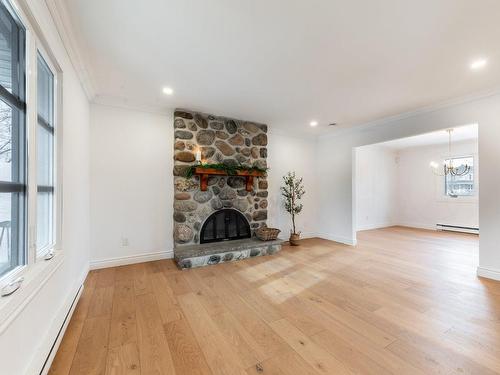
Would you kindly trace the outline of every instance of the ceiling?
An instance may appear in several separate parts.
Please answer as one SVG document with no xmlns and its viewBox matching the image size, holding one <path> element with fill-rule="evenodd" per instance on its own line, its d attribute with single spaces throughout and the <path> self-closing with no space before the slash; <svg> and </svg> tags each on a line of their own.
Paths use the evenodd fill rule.
<svg viewBox="0 0 500 375">
<path fill-rule="evenodd" d="M 454 99 L 497 89 L 500 85 L 500 0 L 258 0 L 64 0 L 74 33 L 99 102 L 159 111 L 180 107 L 266 123 L 277 129 L 321 134 L 331 129 L 327 124 L 336 121 L 341 128 L 361 124 Z M 470 62 L 484 56 L 489 62 L 485 69 L 474 72 L 469 69 Z M 163 86 L 172 86 L 175 95 L 167 96 L 162 93 Z M 320 122 L 316 128 L 308 127 L 311 119 Z"/>
<path fill-rule="evenodd" d="M 379 144 L 380 145 L 394 150 L 398 150 L 416 147 L 444 144 L 448 144 L 448 134 L 445 128 L 445 130 L 428 133 L 423 134 L 411 137 L 403 138 Z M 478 139 L 478 124 L 472 124 L 454 128 L 452 134 L 452 143 L 467 141 L 476 140 Z"/>
</svg>

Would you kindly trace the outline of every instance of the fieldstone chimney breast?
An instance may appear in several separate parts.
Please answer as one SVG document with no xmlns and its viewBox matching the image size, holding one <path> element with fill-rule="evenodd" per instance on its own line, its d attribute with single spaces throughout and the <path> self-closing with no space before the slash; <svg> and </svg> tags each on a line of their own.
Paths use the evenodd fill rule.
<svg viewBox="0 0 500 375">
<path fill-rule="evenodd" d="M 255 178 L 252 191 L 246 191 L 246 178 L 235 176 L 210 176 L 208 180 L 208 188 L 205 192 L 200 190 L 199 176 L 194 176 L 189 179 L 184 177 L 187 170 L 196 161 L 196 153 L 199 149 L 203 164 L 222 163 L 233 166 L 241 164 L 257 166 L 261 168 L 267 168 L 267 125 L 238 120 L 185 110 L 176 110 L 174 114 L 174 205 L 174 236 L 175 248 L 200 244 L 200 231 L 207 218 L 215 212 L 225 209 L 237 210 L 248 222 L 252 237 L 255 230 L 266 224 L 268 214 L 267 209 L 268 183 L 265 177 Z"/>
</svg>

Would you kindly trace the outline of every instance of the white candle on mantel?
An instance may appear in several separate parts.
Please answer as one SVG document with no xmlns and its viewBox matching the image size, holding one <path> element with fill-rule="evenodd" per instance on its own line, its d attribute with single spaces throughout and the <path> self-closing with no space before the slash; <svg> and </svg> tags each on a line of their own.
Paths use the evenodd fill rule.
<svg viewBox="0 0 500 375">
<path fill-rule="evenodd" d="M 201 150 L 198 149 L 196 152 L 195 158 L 196 156 L 196 161 L 199 163 L 201 160 Z"/>
</svg>

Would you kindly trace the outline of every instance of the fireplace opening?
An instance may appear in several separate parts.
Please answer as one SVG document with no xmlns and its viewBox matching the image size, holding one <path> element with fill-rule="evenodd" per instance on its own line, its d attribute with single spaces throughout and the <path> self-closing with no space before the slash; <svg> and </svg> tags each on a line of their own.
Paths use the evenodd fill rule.
<svg viewBox="0 0 500 375">
<path fill-rule="evenodd" d="M 223 209 L 213 213 L 207 218 L 201 229 L 200 238 L 200 243 L 206 243 L 222 241 L 242 239 L 251 237 L 251 233 L 249 224 L 243 214 L 236 210 L 232 209 Z"/>
</svg>

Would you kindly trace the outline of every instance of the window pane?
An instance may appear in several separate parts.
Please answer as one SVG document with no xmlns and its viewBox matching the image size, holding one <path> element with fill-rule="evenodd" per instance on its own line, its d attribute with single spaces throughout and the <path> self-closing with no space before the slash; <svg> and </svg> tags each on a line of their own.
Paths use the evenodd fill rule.
<svg viewBox="0 0 500 375">
<path fill-rule="evenodd" d="M 24 228 L 23 207 L 22 208 L 23 201 L 18 193 L 0 193 L 0 275 L 1 275 L 25 263 L 25 254 L 22 250 L 24 242 L 23 239 Z"/>
<path fill-rule="evenodd" d="M 37 129 L 37 152 L 38 156 L 37 161 L 37 178 L 39 186 L 53 186 L 53 137 L 52 133 L 48 131 L 45 127 L 39 125 Z"/>
<path fill-rule="evenodd" d="M 41 255 L 50 248 L 54 241 L 53 225 L 54 215 L 54 144 L 53 111 L 53 98 L 54 82 L 53 75 L 41 55 L 38 55 L 37 74 L 37 101 L 38 115 L 37 138 L 37 183 L 38 187 L 37 202 L 37 254 Z"/>
<path fill-rule="evenodd" d="M 37 101 L 38 115 L 42 118 L 45 123 L 51 126 L 53 125 L 53 75 L 45 62 L 39 54 L 38 58 L 37 83 Z"/>
<path fill-rule="evenodd" d="M 37 249 L 42 249 L 52 244 L 53 240 L 52 235 L 53 231 L 52 227 L 53 223 L 53 219 L 52 217 L 53 213 L 52 209 L 53 205 L 53 193 L 47 192 L 39 192 L 37 196 L 37 223 L 38 221 L 37 230 Z"/>
<path fill-rule="evenodd" d="M 20 265 L 25 264 L 26 244 L 26 193 L 26 146 L 24 89 L 25 83 L 24 48 L 25 48 L 24 31 L 10 13 L 3 2 L 0 5 L 0 186 L 1 190 L 0 197 L 0 276 Z"/>
<path fill-rule="evenodd" d="M 0 7 L 0 85 L 4 87 L 7 91 L 24 100 L 24 63 L 23 59 L 24 49 L 24 31 L 14 19 L 9 12 L 3 3 Z"/>
<path fill-rule="evenodd" d="M 455 176 L 450 174 L 445 177 L 445 194 L 451 196 L 470 196 L 474 195 L 474 162 L 473 157 L 464 157 L 458 158 L 448 159 L 445 161 L 447 165 L 451 161 L 452 166 L 456 169 L 459 174 L 464 173 L 463 175 L 459 175 Z M 466 172 L 467 167 L 470 169 Z"/>
<path fill-rule="evenodd" d="M 24 156 L 25 148 L 24 113 L 16 108 L 11 107 L 0 99 L 0 182 L 10 182 L 23 183 L 25 171 L 24 169 L 25 155 Z"/>
<path fill-rule="evenodd" d="M 0 181 L 12 181 L 13 172 L 12 155 L 12 137 L 13 133 L 12 130 L 12 108 L 0 100 Z"/>
<path fill-rule="evenodd" d="M 12 30 L 13 26 L 10 18 L 2 7 L 2 11 L 0 13 L 0 84 L 10 92 L 12 92 Z"/>
</svg>

